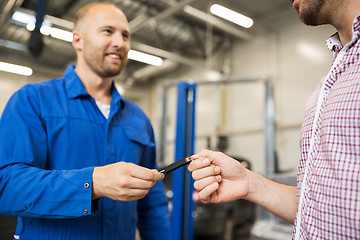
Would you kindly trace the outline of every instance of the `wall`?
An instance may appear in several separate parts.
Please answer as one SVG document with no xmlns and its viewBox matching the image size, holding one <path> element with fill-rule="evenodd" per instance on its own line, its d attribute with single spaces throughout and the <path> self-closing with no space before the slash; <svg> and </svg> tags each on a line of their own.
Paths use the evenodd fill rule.
<svg viewBox="0 0 360 240">
<path fill-rule="evenodd" d="M 2 72 L 0 70 L 0 112 L 2 112 L 2 111 L 10 97 L 13 93 L 25 83 L 26 83 L 27 79 L 26 77 L 19 76 L 9 73 Z"/>
</svg>

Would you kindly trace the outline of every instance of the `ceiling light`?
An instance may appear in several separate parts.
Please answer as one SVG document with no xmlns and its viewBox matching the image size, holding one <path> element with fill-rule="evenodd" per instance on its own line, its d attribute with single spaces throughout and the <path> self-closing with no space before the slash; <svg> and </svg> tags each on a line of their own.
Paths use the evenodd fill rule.
<svg viewBox="0 0 360 240">
<path fill-rule="evenodd" d="M 0 62 L 0 71 L 3 71 L 17 74 L 27 76 L 31 76 L 33 72 L 33 70 L 31 68 L 23 66 L 12 64 L 4 62 Z"/>
<path fill-rule="evenodd" d="M 144 53 L 138 51 L 132 50 L 130 50 L 128 54 L 128 58 L 134 60 L 152 65 L 157 66 L 161 66 L 163 61 L 160 57 L 155 56 Z"/>
<path fill-rule="evenodd" d="M 42 25 L 40 29 L 40 33 L 44 35 L 49 36 L 51 33 L 52 27 L 46 25 Z"/>
<path fill-rule="evenodd" d="M 30 21 L 30 23 L 29 21 L 26 25 L 26 29 L 29 31 L 33 31 L 35 28 L 35 22 Z"/>
<path fill-rule="evenodd" d="M 250 28 L 253 24 L 253 20 L 250 18 L 234 11 L 230 9 L 224 7 L 218 4 L 215 4 L 210 7 L 210 12 L 215 15 L 225 19 L 241 26 L 246 28 Z"/>
<path fill-rule="evenodd" d="M 31 22 L 35 23 L 36 19 L 35 17 L 26 13 L 21 12 L 19 11 L 15 11 L 12 16 L 12 20 L 13 20 L 22 24 L 26 26 L 29 22 Z"/>
<path fill-rule="evenodd" d="M 67 31 L 60 29 L 52 27 L 51 30 L 51 31 L 50 35 L 55 38 L 65 41 L 70 42 L 72 42 L 73 38 L 73 33 L 69 31 Z"/>
<path fill-rule="evenodd" d="M 29 31 L 33 31 L 35 29 L 35 25 L 36 19 L 35 17 L 29 14 L 23 12 L 17 11 L 15 11 L 12 16 L 12 21 L 18 25 L 25 26 Z M 47 20 L 43 20 L 42 27 L 50 27 L 52 26 L 51 22 Z"/>
<path fill-rule="evenodd" d="M 52 23 L 48 20 L 44 20 L 40 29 L 40 32 L 44 35 L 50 35 L 55 38 L 66 41 L 71 42 L 72 42 L 72 32 L 63 30 L 58 28 L 52 27 Z M 12 16 L 12 20 L 26 27 L 29 31 L 33 31 L 35 28 L 35 24 L 36 18 L 33 16 L 29 14 L 23 12 L 17 11 L 15 11 Z"/>
</svg>

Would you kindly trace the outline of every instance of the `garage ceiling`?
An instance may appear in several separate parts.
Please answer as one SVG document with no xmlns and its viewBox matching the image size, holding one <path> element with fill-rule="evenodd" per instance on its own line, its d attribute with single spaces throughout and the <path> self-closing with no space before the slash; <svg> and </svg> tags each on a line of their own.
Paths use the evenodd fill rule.
<svg viewBox="0 0 360 240">
<path fill-rule="evenodd" d="M 114 0 L 106 2 L 112 2 L 120 7 L 128 18 L 132 32 L 132 48 L 141 51 L 156 55 L 182 65 L 193 65 L 193 60 L 209 58 L 225 45 L 225 39 L 232 41 L 249 41 L 261 29 L 275 27 L 270 19 L 281 12 L 290 9 L 291 5 L 288 1 L 280 0 L 223 0 L 218 3 L 250 17 L 254 20 L 254 26 L 248 30 L 209 14 L 208 8 L 217 1 L 198 0 Z M 0 5 L 0 60 L 10 59 L 14 62 L 22 63 L 51 71 L 63 71 L 69 63 L 75 63 L 75 52 L 70 43 L 47 36 L 43 36 L 44 46 L 37 57 L 28 50 L 31 33 L 26 28 L 14 24 L 11 20 L 12 13 L 17 10 L 31 13 L 35 15 L 38 0 L 1 0 Z M 47 15 L 51 17 L 55 26 L 65 30 L 70 30 L 72 20 L 77 10 L 84 5 L 93 1 L 85 0 L 64 0 L 60 1 L 50 0 L 41 0 L 47 3 L 45 10 Z M 147 67 L 148 65 L 130 60 L 124 77 L 132 76 L 135 72 Z M 210 52 L 206 46 L 207 29 L 212 29 L 211 33 L 212 45 Z"/>
</svg>

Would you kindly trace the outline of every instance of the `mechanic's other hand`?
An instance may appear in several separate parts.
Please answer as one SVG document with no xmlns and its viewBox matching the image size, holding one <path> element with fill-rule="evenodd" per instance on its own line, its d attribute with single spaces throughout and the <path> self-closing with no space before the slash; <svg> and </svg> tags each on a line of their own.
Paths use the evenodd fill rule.
<svg viewBox="0 0 360 240">
<path fill-rule="evenodd" d="M 92 200 L 104 196 L 119 201 L 131 201 L 143 198 L 147 195 L 151 187 L 153 187 L 157 181 L 161 181 L 164 177 L 164 174 L 160 173 L 155 169 L 151 170 L 132 163 L 122 162 L 115 163 L 100 167 L 95 167 L 93 173 L 93 187 Z"/>
</svg>

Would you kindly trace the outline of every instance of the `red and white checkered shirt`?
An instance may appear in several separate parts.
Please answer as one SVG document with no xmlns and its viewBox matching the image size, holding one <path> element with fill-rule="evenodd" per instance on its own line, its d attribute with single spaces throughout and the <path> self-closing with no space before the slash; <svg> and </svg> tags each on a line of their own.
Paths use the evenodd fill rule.
<svg viewBox="0 0 360 240">
<path fill-rule="evenodd" d="M 301 155 L 298 168 L 297 195 L 299 205 L 293 233 L 293 239 L 325 239 L 329 240 L 340 239 L 360 239 L 360 39 L 360 15 L 353 22 L 353 36 L 351 41 L 342 48 L 337 34 L 328 39 L 328 46 L 334 53 L 334 60 L 330 71 L 310 97 L 305 108 L 305 115 L 300 138 Z"/>
</svg>

